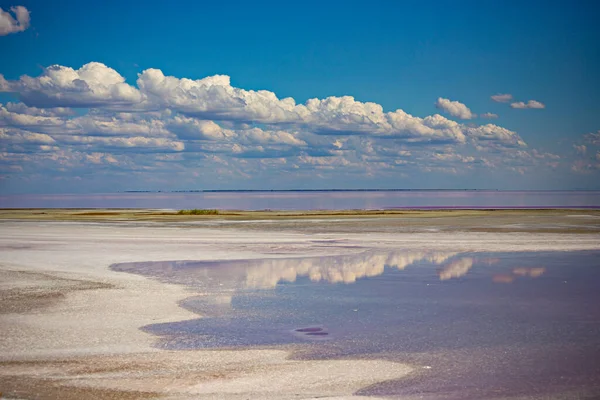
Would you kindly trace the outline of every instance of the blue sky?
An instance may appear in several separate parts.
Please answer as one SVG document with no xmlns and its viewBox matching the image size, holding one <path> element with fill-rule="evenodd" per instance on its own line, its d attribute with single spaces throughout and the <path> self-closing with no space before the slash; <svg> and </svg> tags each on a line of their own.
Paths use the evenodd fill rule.
<svg viewBox="0 0 600 400">
<path fill-rule="evenodd" d="M 600 189 L 600 52 L 599 3 L 592 1 L 460 1 L 204 2 L 118 1 L 93 2 L 1 1 L 0 46 L 3 56 L 0 62 L 0 192 L 100 192 L 124 190 L 330 188 L 415 188 Z"/>
</svg>

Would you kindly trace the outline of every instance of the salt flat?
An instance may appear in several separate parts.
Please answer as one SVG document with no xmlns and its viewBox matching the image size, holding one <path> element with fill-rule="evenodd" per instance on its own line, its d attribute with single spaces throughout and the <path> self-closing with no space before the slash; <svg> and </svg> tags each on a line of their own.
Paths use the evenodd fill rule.
<svg viewBox="0 0 600 400">
<path fill-rule="evenodd" d="M 113 271 L 108 268 L 113 263 L 179 260 L 224 260 L 356 254 L 366 249 L 462 251 L 564 251 L 600 249 L 600 234 L 592 232 L 597 223 L 593 218 L 570 218 L 571 225 L 585 224 L 586 233 L 551 233 L 546 229 L 535 232 L 535 220 L 527 222 L 532 229 L 523 232 L 522 227 L 496 220 L 503 231 L 486 232 L 470 229 L 486 225 L 475 220 L 466 226 L 463 220 L 453 224 L 432 220 L 426 224 L 419 220 L 419 229 L 402 229 L 400 223 L 383 219 L 363 230 L 363 221 L 344 221 L 340 229 L 324 229 L 321 222 L 317 230 L 305 228 L 299 221 L 280 230 L 277 221 L 268 224 L 221 227 L 181 224 L 174 226 L 165 222 L 140 223 L 124 221 L 116 222 L 9 220 L 0 222 L 0 294 L 3 306 L 0 310 L 0 392 L 26 398 L 42 393 L 38 398 L 198 398 L 231 399 L 254 398 L 276 399 L 329 397 L 345 398 L 365 387 L 387 380 L 401 378 L 420 366 L 381 360 L 348 359 L 332 360 L 299 360 L 290 358 L 297 347 L 179 351 L 165 351 L 154 347 L 157 338 L 138 329 L 149 324 L 190 319 L 199 316 L 177 305 L 191 293 L 183 286 L 164 283 L 137 275 Z"/>
</svg>

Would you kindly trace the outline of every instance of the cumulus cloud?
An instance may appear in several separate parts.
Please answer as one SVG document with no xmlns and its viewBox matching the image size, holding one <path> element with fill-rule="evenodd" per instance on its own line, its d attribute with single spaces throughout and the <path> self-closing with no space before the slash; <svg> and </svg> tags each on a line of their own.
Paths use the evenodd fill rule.
<svg viewBox="0 0 600 400">
<path fill-rule="evenodd" d="M 453 101 L 439 97 L 435 104 L 437 108 L 444 111 L 452 116 L 462 119 L 472 119 L 476 117 L 467 106 L 457 101 Z"/>
<path fill-rule="evenodd" d="M 183 116 L 177 116 L 167 122 L 167 127 L 172 131 L 176 133 L 179 138 L 190 140 L 205 140 L 210 141 L 233 142 L 247 144 L 280 144 L 294 146 L 304 146 L 308 144 L 305 141 L 299 138 L 297 134 L 281 130 L 272 130 L 255 127 L 248 127 L 244 126 L 239 129 L 230 129 L 224 128 L 213 121 L 205 120 L 200 120 Z"/>
<path fill-rule="evenodd" d="M 36 116 L 46 117 L 69 116 L 75 115 L 75 112 L 70 108 L 59 107 L 51 108 L 44 108 L 28 107 L 23 103 L 7 102 L 5 109 L 13 113 L 22 114 Z"/>
<path fill-rule="evenodd" d="M 459 124 L 438 115 L 430 116 L 423 118 L 413 116 L 399 109 L 392 112 L 384 112 L 381 105 L 374 103 L 364 103 L 357 101 L 350 96 L 330 97 L 322 100 L 316 99 L 307 100 L 306 107 L 310 113 L 305 116 L 304 127 L 314 133 L 324 135 L 371 135 L 375 137 L 403 140 L 412 143 L 464 143 L 466 139 Z"/>
<path fill-rule="evenodd" d="M 96 148 L 120 148 L 129 149 L 133 148 L 169 151 L 183 151 L 185 148 L 185 143 L 164 138 L 132 137 L 110 137 L 88 136 L 76 136 L 71 135 L 67 136 L 59 136 L 55 138 L 61 142 L 76 145 L 83 145 L 98 146 Z"/>
<path fill-rule="evenodd" d="M 44 132 L 59 131 L 64 132 L 72 130 L 72 125 L 66 120 L 59 117 L 51 116 L 43 116 L 30 113 L 21 113 L 17 111 L 24 111 L 22 110 L 11 111 L 6 107 L 5 107 L 0 104 L 0 126 L 16 127 L 29 130 L 36 132 Z M 14 110 L 16 107 L 10 107 Z"/>
<path fill-rule="evenodd" d="M 284 144 L 294 146 L 301 146 L 306 145 L 306 142 L 300 139 L 292 133 L 279 130 L 264 130 L 257 127 L 245 130 L 241 130 L 236 132 L 241 141 L 247 140 L 252 143 L 265 144 Z"/>
<path fill-rule="evenodd" d="M 195 80 L 165 76 L 159 69 L 148 69 L 139 74 L 137 82 L 138 86 L 143 93 L 148 96 L 149 101 L 171 108 L 181 113 L 206 119 L 223 120 L 252 121 L 270 123 L 297 121 L 299 117 L 298 113 L 302 109 L 296 109 L 295 101 L 291 98 L 279 99 L 274 93 L 264 90 L 254 91 L 231 87 L 229 75 L 217 75 Z"/>
<path fill-rule="evenodd" d="M 30 16 L 29 12 L 25 6 L 20 6 L 10 7 L 10 11 L 5 11 L 0 7 L 0 36 L 4 36 L 10 34 L 25 31 L 30 25 Z"/>
<path fill-rule="evenodd" d="M 505 103 L 510 102 L 513 98 L 514 97 L 510 94 L 497 94 L 491 96 L 491 99 L 496 102 Z"/>
<path fill-rule="evenodd" d="M 544 109 L 545 105 L 542 103 L 535 100 L 529 100 L 527 103 L 523 102 L 517 102 L 511 103 L 510 107 L 517 109 Z"/>
<path fill-rule="evenodd" d="M 166 76 L 158 69 L 148 69 L 139 74 L 135 86 L 128 84 L 118 72 L 102 64 L 93 62 L 78 69 L 62 66 L 46 67 L 38 77 L 23 76 L 16 80 L 0 79 L 0 90 L 15 93 L 21 101 L 0 105 L 0 127 L 5 129 L 0 151 L 19 153 L 37 151 L 43 159 L 70 165 L 94 164 L 138 168 L 141 162 L 147 171 L 151 162 L 162 163 L 155 155 L 181 155 L 170 166 L 203 161 L 220 174 L 233 171 L 242 176 L 251 168 L 276 168 L 281 171 L 328 171 L 342 171 L 373 176 L 386 171 L 418 169 L 451 173 L 481 165 L 490 168 L 504 165 L 502 159 L 515 163 L 525 163 L 525 157 L 515 156 L 516 148 L 527 146 L 516 132 L 491 124 L 483 125 L 459 123 L 438 114 L 421 117 L 409 114 L 401 109 L 385 111 L 380 104 L 360 101 L 351 96 L 333 96 L 321 99 L 313 98 L 300 105 L 292 98 L 279 99 L 274 92 L 263 90 L 247 90 L 232 86 L 229 76 L 217 75 L 195 80 Z M 467 120 L 476 117 L 464 104 L 441 98 L 437 100 L 441 110 Z M 130 154 L 133 161 L 114 163 L 110 157 L 120 160 Z M 533 163 L 536 159 L 531 152 L 522 151 L 530 156 L 526 162 Z M 494 116 L 488 112 L 481 117 Z"/>
<path fill-rule="evenodd" d="M 46 145 L 55 143 L 55 140 L 51 136 L 44 134 L 37 133 L 25 131 L 18 129 L 12 129 L 0 128 L 0 141 L 4 141 L 8 142 L 12 144 L 18 143 L 41 144 Z"/>
<path fill-rule="evenodd" d="M 183 116 L 176 116 L 167 122 L 167 127 L 177 135 L 180 139 L 197 140 L 214 140 L 212 141 L 228 139 L 226 131 L 213 121 L 201 120 L 195 118 L 191 118 Z"/>
<path fill-rule="evenodd" d="M 525 147 L 526 145 L 519 135 L 515 132 L 493 124 L 487 124 L 482 126 L 466 128 L 468 131 L 471 137 L 475 138 L 481 141 L 497 141 L 507 145 L 512 145 L 518 147 Z"/>
<path fill-rule="evenodd" d="M 76 118 L 69 120 L 69 125 L 72 129 L 73 133 L 97 136 L 132 136 L 155 137 L 162 137 L 173 136 L 171 132 L 165 127 L 165 122 L 158 119 L 137 119 L 127 118 L 127 115 L 120 114 L 112 116 L 97 116 L 91 115 Z"/>
<path fill-rule="evenodd" d="M 142 102 L 142 97 L 139 90 L 125 83 L 125 79 L 115 70 L 97 62 L 91 62 L 78 69 L 56 65 L 45 68 L 39 77 L 33 78 L 25 75 L 16 81 L 7 81 L 2 77 L 0 87 L 4 92 L 12 92 L 17 93 L 22 101 L 29 106 L 45 108 L 66 107 L 88 107 L 133 105 Z"/>
<path fill-rule="evenodd" d="M 280 99 L 273 93 L 265 90 L 253 91 L 232 87 L 228 76 L 218 75 L 196 80 L 166 76 L 160 70 L 150 69 L 141 72 L 137 81 L 139 89 L 125 83 L 124 78 L 111 68 L 99 63 L 89 63 L 77 70 L 68 67 L 54 66 L 46 68 L 40 76 L 35 78 L 24 76 L 16 81 L 3 81 L 2 87 L 4 91 L 16 92 L 27 106 L 40 108 L 73 107 L 93 107 L 115 110 L 138 111 L 172 110 L 184 117 L 211 121 L 291 126 L 321 135 L 373 135 L 406 140 L 412 142 L 464 142 L 465 138 L 460 126 L 438 115 L 423 118 L 415 117 L 400 110 L 385 113 L 380 104 L 358 101 L 350 96 L 310 99 L 304 104 L 296 104 L 293 98 Z M 219 132 L 206 132 L 208 125 L 199 122 L 193 129 L 206 138 Z M 173 126 L 181 126 L 181 122 L 174 122 Z M 180 134 L 186 133 L 179 129 Z"/>
<path fill-rule="evenodd" d="M 439 140 L 460 142 L 464 141 L 464 135 L 456 129 L 448 129 L 449 123 L 444 122 L 439 130 L 436 127 L 439 116 L 426 120 L 412 116 L 400 110 L 386 113 L 380 104 L 356 101 L 352 96 L 330 97 L 323 99 L 310 99 L 304 104 L 298 104 L 291 98 L 280 99 L 273 93 L 265 90 L 253 91 L 232 87 L 228 76 L 218 75 L 197 80 L 182 79 L 166 76 L 160 70 L 150 69 L 140 74 L 137 85 L 146 97 L 149 104 L 159 104 L 190 117 L 220 121 L 254 122 L 255 123 L 296 125 L 317 134 L 328 135 L 343 135 L 368 134 L 406 139 L 413 141 L 426 141 Z"/>
<path fill-rule="evenodd" d="M 481 119 L 482 118 L 489 119 L 494 119 L 498 118 L 498 115 L 493 113 L 488 112 L 486 113 L 480 114 Z"/>
</svg>

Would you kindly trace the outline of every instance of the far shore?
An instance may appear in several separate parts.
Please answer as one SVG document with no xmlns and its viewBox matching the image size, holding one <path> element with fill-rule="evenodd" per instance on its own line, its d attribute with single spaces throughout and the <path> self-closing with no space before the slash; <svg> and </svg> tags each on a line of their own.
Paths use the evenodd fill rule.
<svg viewBox="0 0 600 400">
<path fill-rule="evenodd" d="M 264 210 L 258 211 L 240 210 L 199 210 L 200 213 L 206 211 L 210 213 L 198 215 L 181 214 L 178 210 L 143 209 L 0 209 L 0 220 L 113 223 L 162 223 L 179 226 L 197 227 L 208 226 L 221 229 L 230 228 L 253 230 L 284 231 L 299 231 L 304 233 L 349 232 L 360 233 L 386 231 L 390 232 L 433 231 L 441 230 L 446 231 L 544 233 L 559 233 L 596 234 L 600 233 L 600 209 L 413 209 L 391 210 Z"/>
<path fill-rule="evenodd" d="M 156 209 L 84 208 L 0 208 L 0 219 L 76 220 L 121 220 L 125 219 L 138 220 L 177 221 L 221 219 L 234 220 L 280 219 L 317 218 L 321 219 L 366 217 L 371 218 L 392 218 L 396 217 L 411 218 L 441 217 L 488 216 L 560 216 L 572 214 L 576 212 L 600 217 L 600 208 L 453 208 L 425 208 L 368 210 L 354 209 L 324 210 L 214 210 L 214 213 L 197 215 L 181 214 L 179 210 Z"/>
</svg>

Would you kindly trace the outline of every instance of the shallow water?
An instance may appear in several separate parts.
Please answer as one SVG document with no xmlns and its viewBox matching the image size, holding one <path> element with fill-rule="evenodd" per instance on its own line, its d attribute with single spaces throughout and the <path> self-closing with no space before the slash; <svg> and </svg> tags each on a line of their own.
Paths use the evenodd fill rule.
<svg viewBox="0 0 600 400">
<path fill-rule="evenodd" d="M 181 209 L 200 208 L 230 210 L 321 210 L 344 209 L 446 208 L 600 208 L 600 191 L 536 191 L 454 190 L 366 191 L 325 191 L 275 191 L 253 192 L 187 192 L 131 193 L 81 194 L 51 194 L 5 195 L 0 196 L 0 208 L 138 208 Z"/>
<path fill-rule="evenodd" d="M 360 394 L 423 396 L 427 398 L 488 398 L 517 395 L 535 399 L 551 393 L 567 393 L 565 399 L 600 395 L 600 252 L 500 253 L 401 252 L 369 252 L 348 256 L 208 262 L 182 261 L 116 264 L 112 269 L 150 276 L 166 282 L 184 284 L 201 294 L 184 300 L 182 306 L 205 316 L 195 320 L 146 326 L 143 330 L 157 335 L 159 347 L 170 349 L 291 344 L 299 344 L 298 358 L 337 358 L 341 357 L 384 358 L 414 364 L 422 372 L 400 381 L 383 383 L 363 390 Z"/>
</svg>

